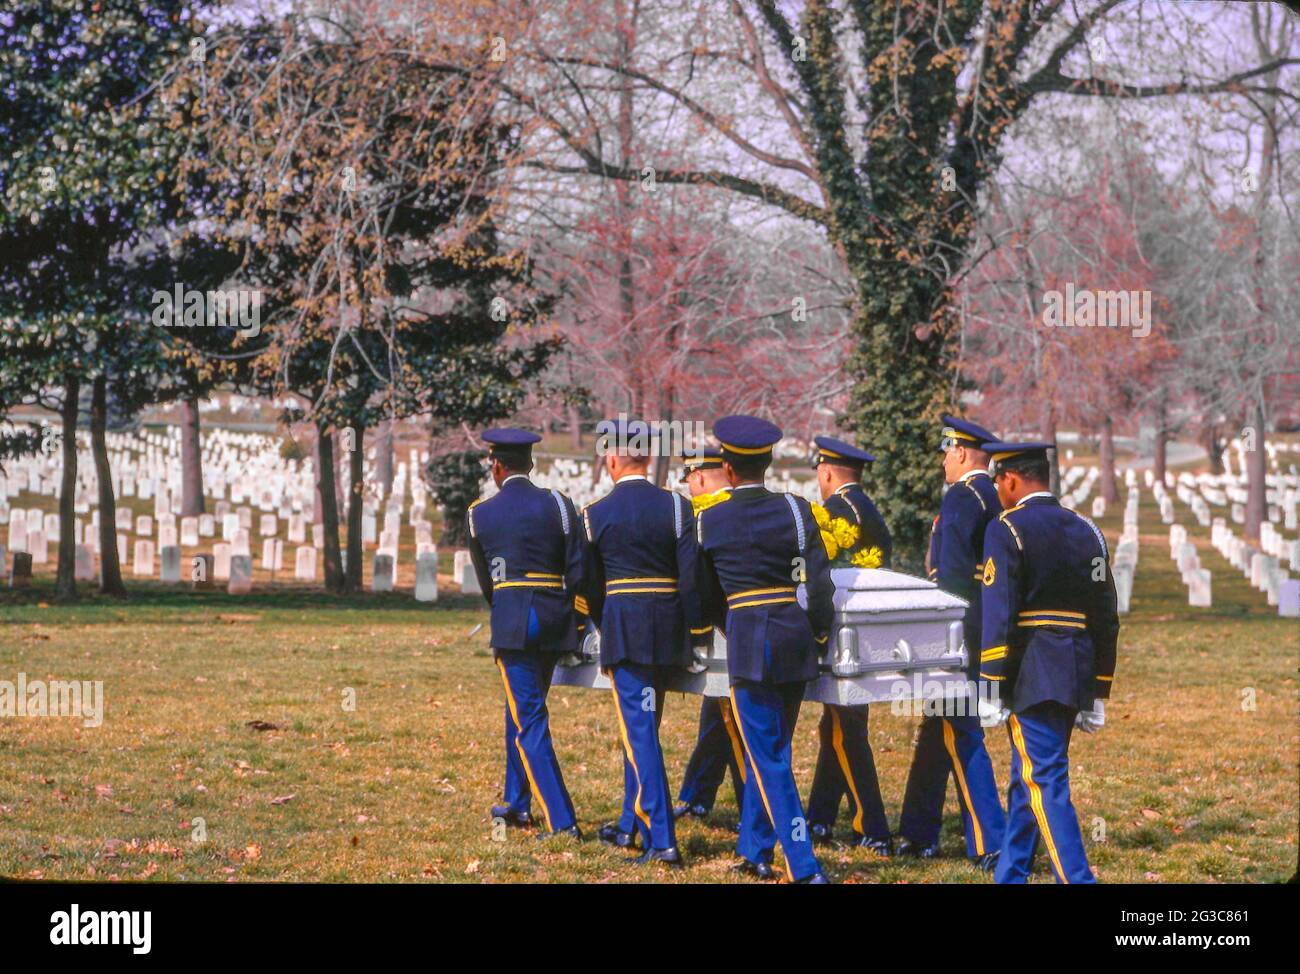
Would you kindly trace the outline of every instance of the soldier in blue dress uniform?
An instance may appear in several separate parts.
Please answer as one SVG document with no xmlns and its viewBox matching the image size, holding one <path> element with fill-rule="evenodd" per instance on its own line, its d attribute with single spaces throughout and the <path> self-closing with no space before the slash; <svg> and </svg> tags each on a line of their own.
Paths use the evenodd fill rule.
<svg viewBox="0 0 1300 974">
<path fill-rule="evenodd" d="M 842 797 L 848 796 L 853 836 L 852 845 L 865 847 L 881 858 L 890 856 L 890 833 L 868 736 L 868 705 L 842 706 L 825 703 L 819 729 L 820 748 L 807 808 L 815 843 L 829 842 Z M 882 553 L 881 567 L 889 567 L 893 542 L 884 521 L 860 482 L 864 469 L 875 457 L 853 445 L 828 436 L 815 437 L 816 452 L 813 461 L 825 509 L 832 518 L 842 518 L 859 527 L 859 539 L 854 550 L 878 547 Z"/>
<path fill-rule="evenodd" d="M 491 498 L 475 501 L 468 512 L 469 549 L 478 580 L 490 608 L 491 646 L 506 694 L 505 733 L 507 771 L 503 805 L 491 808 L 492 817 L 514 827 L 531 824 L 531 801 L 536 800 L 550 834 L 563 833 L 581 840 L 573 807 L 552 744 L 546 700 L 558 656 L 575 651 L 577 644 L 573 600 L 582 583 L 583 551 L 577 513 L 571 501 L 561 493 L 537 487 L 529 479 L 532 446 L 541 437 L 523 429 L 498 428 L 485 431 L 481 438 L 488 443 L 491 475 L 500 492 Z"/>
<path fill-rule="evenodd" d="M 752 416 L 729 416 L 715 422 L 714 434 L 720 443 L 725 472 L 734 489 L 730 500 L 701 511 L 696 523 L 700 550 L 700 592 L 712 623 L 725 626 L 731 699 L 746 756 L 746 779 L 739 840 L 740 869 L 768 879 L 775 846 L 781 844 L 790 881 L 822 885 L 827 881 L 814 854 L 809 830 L 791 765 L 791 743 L 807 682 L 817 676 L 819 652 L 827 643 L 834 616 L 833 589 L 826 552 L 809 504 L 794 495 L 767 491 L 762 482 L 772 459 L 772 447 L 783 435 L 774 424 Z M 798 605 L 797 586 L 805 583 L 807 610 Z"/>
<path fill-rule="evenodd" d="M 997 883 L 1026 882 L 1040 838 L 1058 883 L 1094 883 L 1070 791 L 1068 749 L 1075 726 L 1089 733 L 1101 728 L 1115 670 L 1118 623 L 1115 590 L 1104 537 L 1090 520 L 1062 506 L 1050 490 L 1046 443 L 986 442 L 1003 511 L 986 529 L 983 548 L 981 680 L 996 688 L 1005 707 L 1012 752 L 1005 838 L 995 872 Z"/>
<path fill-rule="evenodd" d="M 615 484 L 610 494 L 586 506 L 582 518 L 586 539 L 585 598 L 592 620 L 600 632 L 600 662 L 612 685 L 624 755 L 624 821 L 602 828 L 602 839 L 627 847 L 633 827 L 640 835 L 645 853 L 634 861 L 682 865 L 682 858 L 677 847 L 671 796 L 658 735 L 668 683 L 673 675 L 691 663 L 691 629 L 702 629 L 700 603 L 696 588 L 696 547 L 692 507 L 684 497 L 656 486 L 646 475 L 654 446 L 650 425 L 637 419 L 601 423 L 606 468 Z"/>
<path fill-rule="evenodd" d="M 697 741 L 686 767 L 674 814 L 678 818 L 688 814 L 697 818 L 705 819 L 713 808 L 718 790 L 729 770 L 738 810 L 743 807 L 744 753 L 729 697 L 705 697 L 701 701 Z M 694 505 L 711 506 L 730 497 L 731 489 L 724 472 L 721 451 L 715 448 L 703 448 L 699 453 L 684 457 L 685 481 Z M 693 635 L 711 642 L 714 628 L 705 621 Z"/>
<path fill-rule="evenodd" d="M 1002 847 L 1005 819 L 973 695 L 965 694 L 947 714 L 922 717 L 900 817 L 898 854 L 931 858 L 938 853 L 941 821 L 948 778 L 954 776 L 965 830 L 967 854 L 982 869 L 991 870 Z M 929 576 L 940 588 L 969 602 L 962 625 L 968 655 L 967 676 L 971 688 L 978 679 L 981 638 L 981 590 L 983 541 L 987 526 L 1002 512 L 997 490 L 988 471 L 989 457 L 983 445 L 998 438 L 980 425 L 952 416 L 944 416 L 941 443 L 945 480 L 948 485 L 932 529 L 927 563 Z"/>
</svg>

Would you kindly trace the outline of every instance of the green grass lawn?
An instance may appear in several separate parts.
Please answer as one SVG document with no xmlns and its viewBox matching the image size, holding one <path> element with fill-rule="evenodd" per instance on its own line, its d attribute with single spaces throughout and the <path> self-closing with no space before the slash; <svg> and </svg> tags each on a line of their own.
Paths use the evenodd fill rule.
<svg viewBox="0 0 1300 974">
<path fill-rule="evenodd" d="M 494 839 L 486 808 L 499 796 L 503 764 L 501 687 L 489 655 L 483 603 L 445 593 L 437 606 L 419 606 L 406 594 L 334 600 L 308 588 L 278 587 L 240 598 L 133 583 L 127 604 L 88 596 L 76 607 L 52 606 L 48 574 L 26 593 L 0 589 L 0 679 L 102 679 L 107 703 L 102 727 L 86 729 L 78 719 L 0 719 L 0 875 L 55 879 L 569 882 L 732 882 L 734 808 L 726 785 L 713 826 L 687 821 L 679 834 L 690 868 L 679 873 L 628 867 L 619 852 L 516 832 Z M 1123 619 L 1117 677 L 1104 731 L 1078 737 L 1072 751 L 1074 795 L 1094 866 L 1107 882 L 1249 882 L 1282 880 L 1295 871 L 1297 828 L 1296 669 L 1300 628 L 1281 618 L 1213 550 L 1185 506 L 1177 509 L 1214 577 L 1214 609 L 1189 609 L 1155 508 L 1144 490 L 1142 549 L 1132 613 Z M 621 762 L 613 703 L 606 692 L 558 688 L 551 696 L 553 734 L 582 825 L 588 833 L 618 812 Z M 833 880 L 851 882 L 989 882 L 964 862 L 955 800 L 950 789 L 941 859 L 926 863 L 872 860 L 861 851 L 830 851 L 822 860 Z M 878 710 L 870 724 L 886 807 L 896 823 L 916 722 Z M 699 700 L 672 694 L 666 704 L 663 738 L 674 789 L 694 740 Z M 817 706 L 805 705 L 795 745 L 796 774 L 806 794 L 816 753 Z M 999 783 L 1006 781 L 1009 747 L 1001 729 L 989 738 Z M 1114 541 L 1122 504 L 1101 525 Z M 194 839 L 200 818 L 207 837 Z"/>
</svg>

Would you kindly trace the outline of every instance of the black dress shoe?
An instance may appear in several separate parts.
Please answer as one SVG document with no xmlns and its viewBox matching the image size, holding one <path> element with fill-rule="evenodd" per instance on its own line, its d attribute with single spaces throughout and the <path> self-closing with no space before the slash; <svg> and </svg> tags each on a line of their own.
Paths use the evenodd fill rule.
<svg viewBox="0 0 1300 974">
<path fill-rule="evenodd" d="M 684 861 L 676 846 L 663 849 L 649 849 L 641 855 L 628 860 L 634 865 L 645 865 L 655 862 L 659 862 L 672 867 L 684 867 Z"/>
<path fill-rule="evenodd" d="M 615 822 L 601 825 L 597 833 L 597 838 L 602 844 L 609 845 L 619 848 L 631 848 L 636 846 L 636 835 L 620 830 Z"/>
<path fill-rule="evenodd" d="M 500 805 L 493 805 L 490 810 L 490 816 L 493 820 L 502 819 L 507 827 L 527 828 L 532 826 L 533 822 L 530 813 L 515 811 L 508 806 Z"/>
<path fill-rule="evenodd" d="M 831 883 L 822 872 L 817 872 L 809 876 L 795 881 L 795 884 L 820 885 L 826 885 Z"/>
<path fill-rule="evenodd" d="M 927 845 L 915 843 L 903 836 L 898 842 L 896 854 L 901 857 L 914 857 L 924 859 L 933 859 L 938 857 L 940 850 L 939 843 Z"/>
<path fill-rule="evenodd" d="M 560 836 L 567 836 L 578 842 L 583 841 L 583 836 L 578 826 L 574 825 L 567 828 L 550 832 L 539 832 L 536 836 L 537 840 L 542 840 Z"/>
<path fill-rule="evenodd" d="M 1000 850 L 986 853 L 973 860 L 976 868 L 984 872 L 992 873 L 995 870 L 997 862 L 1000 856 Z"/>
<path fill-rule="evenodd" d="M 700 819 L 706 818 L 709 813 L 709 809 L 701 804 L 697 803 L 687 803 L 683 802 L 675 806 L 673 810 L 673 815 L 675 819 L 679 819 L 687 815 Z"/>
<path fill-rule="evenodd" d="M 754 862 L 747 860 L 742 860 L 740 863 L 732 867 L 732 871 L 749 875 L 761 880 L 772 880 L 775 876 L 772 868 L 769 864 L 760 862 Z"/>
<path fill-rule="evenodd" d="M 833 832 L 831 826 L 814 824 L 810 829 L 812 842 L 814 846 L 827 845 L 831 843 L 833 839 Z"/>
<path fill-rule="evenodd" d="M 891 841 L 887 838 L 878 838 L 858 837 L 853 841 L 852 846 L 864 848 L 870 851 L 878 858 L 890 858 L 892 854 Z"/>
</svg>

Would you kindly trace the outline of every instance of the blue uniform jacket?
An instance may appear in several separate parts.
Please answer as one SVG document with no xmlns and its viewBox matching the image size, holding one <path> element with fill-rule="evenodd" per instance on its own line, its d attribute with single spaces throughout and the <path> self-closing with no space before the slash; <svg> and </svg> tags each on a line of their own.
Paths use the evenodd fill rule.
<svg viewBox="0 0 1300 974">
<path fill-rule="evenodd" d="M 982 632 L 981 585 L 983 569 L 983 543 L 987 527 L 1002 511 L 996 487 L 987 472 L 980 471 L 951 485 L 944 495 L 939 514 L 932 528 L 929 553 L 929 577 L 943 590 L 968 601 L 963 624 L 965 642 L 969 656 L 968 675 L 973 680 L 978 677 Z"/>
<path fill-rule="evenodd" d="M 826 499 L 823 505 L 832 517 L 845 518 L 860 527 L 860 537 L 854 551 L 876 546 L 880 548 L 883 555 L 881 567 L 887 568 L 891 565 L 892 549 L 892 538 L 883 518 L 861 484 L 851 483 L 842 486 Z"/>
<path fill-rule="evenodd" d="M 498 494 L 474 503 L 468 511 L 469 548 L 479 583 L 491 608 L 491 644 L 494 649 L 574 652 L 577 644 L 573 603 L 582 583 L 583 547 L 578 515 L 570 499 L 559 492 L 542 489 L 520 475 L 504 481 Z"/>
<path fill-rule="evenodd" d="M 982 574 L 983 645 L 980 678 L 998 682 L 1003 702 L 1018 712 L 1044 701 L 1055 701 L 1075 709 L 1091 709 L 1095 698 L 1108 698 L 1115 668 L 1118 625 L 1115 591 L 1105 541 L 1093 522 L 1061 506 L 1054 496 L 1044 494 L 1027 498 L 1019 505 L 1002 512 L 985 530 Z"/>
<path fill-rule="evenodd" d="M 691 505 L 682 496 L 663 489 L 642 478 L 622 479 L 608 495 L 586 506 L 582 514 L 586 543 L 585 597 L 588 610 L 601 635 L 601 663 L 605 668 L 623 662 L 660 665 L 685 665 L 691 661 L 689 629 L 701 625 L 700 603 L 696 589 L 696 546 Z"/>
<path fill-rule="evenodd" d="M 696 523 L 700 549 L 700 591 L 709 621 L 725 626 L 730 680 L 774 684 L 809 681 L 817 676 L 819 656 L 827 642 L 834 618 L 833 587 L 827 555 L 809 504 L 801 498 L 756 486 L 736 489 L 728 501 L 701 511 Z M 798 582 L 806 582 L 807 610 L 798 605 L 796 594 Z"/>
</svg>

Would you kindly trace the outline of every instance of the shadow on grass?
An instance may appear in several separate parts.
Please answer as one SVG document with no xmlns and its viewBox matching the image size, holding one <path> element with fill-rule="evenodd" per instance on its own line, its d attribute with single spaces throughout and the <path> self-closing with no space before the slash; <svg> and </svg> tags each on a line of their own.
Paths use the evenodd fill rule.
<svg viewBox="0 0 1300 974">
<path fill-rule="evenodd" d="M 441 592 L 436 603 L 417 603 L 409 592 L 362 593 L 336 597 L 322 589 L 305 586 L 279 586 L 254 591 L 245 595 L 229 595 L 222 589 L 200 590 L 145 582 L 129 585 L 127 599 L 102 596 L 92 585 L 79 585 L 79 598 L 74 602 L 56 602 L 54 585 L 35 584 L 25 589 L 0 589 L 0 624 L 28 624 L 32 622 L 114 623 L 124 621 L 172 621 L 180 614 L 214 618 L 250 613 L 306 616 L 338 621 L 341 615 L 381 612 L 392 613 L 392 621 L 428 621 L 431 615 L 457 611 L 470 612 L 487 608 L 482 597 Z"/>
</svg>

